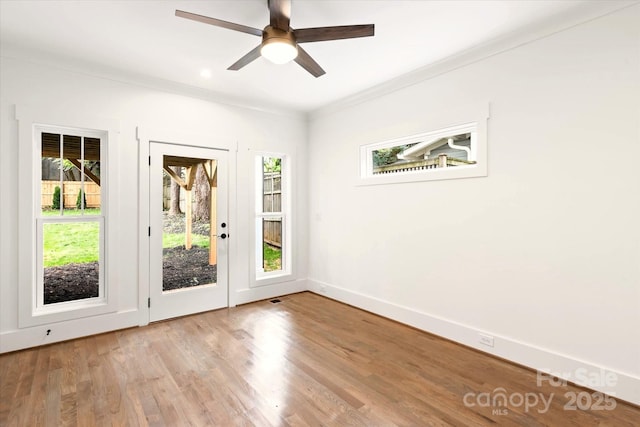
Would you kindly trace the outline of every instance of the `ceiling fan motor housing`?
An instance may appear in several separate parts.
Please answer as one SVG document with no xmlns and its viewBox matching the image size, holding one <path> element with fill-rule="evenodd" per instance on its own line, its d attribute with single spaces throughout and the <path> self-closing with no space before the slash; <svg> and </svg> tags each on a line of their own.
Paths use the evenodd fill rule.
<svg viewBox="0 0 640 427">
<path fill-rule="evenodd" d="M 263 35 L 263 40 L 261 49 L 262 55 L 266 57 L 273 62 L 278 63 L 285 63 L 290 61 L 296 57 L 298 52 L 295 36 L 292 31 L 286 31 L 269 25 L 264 28 Z M 264 52 L 271 50 L 271 54 Z"/>
<path fill-rule="evenodd" d="M 285 31 L 275 27 L 269 25 L 264 28 L 263 33 L 263 45 L 269 43 L 274 42 L 287 43 L 292 45 L 296 45 L 296 41 L 293 31 Z"/>
</svg>

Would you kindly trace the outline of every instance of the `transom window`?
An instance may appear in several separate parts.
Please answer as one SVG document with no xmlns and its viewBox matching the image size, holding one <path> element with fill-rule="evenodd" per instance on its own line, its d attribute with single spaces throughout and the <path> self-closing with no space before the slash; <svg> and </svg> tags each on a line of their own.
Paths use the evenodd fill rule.
<svg viewBox="0 0 640 427">
<path fill-rule="evenodd" d="M 427 173 L 448 168 L 472 168 L 477 164 L 478 136 L 476 123 L 467 124 L 403 138 L 366 145 L 361 148 L 361 178 L 368 178 L 376 177 L 385 175 Z"/>
</svg>

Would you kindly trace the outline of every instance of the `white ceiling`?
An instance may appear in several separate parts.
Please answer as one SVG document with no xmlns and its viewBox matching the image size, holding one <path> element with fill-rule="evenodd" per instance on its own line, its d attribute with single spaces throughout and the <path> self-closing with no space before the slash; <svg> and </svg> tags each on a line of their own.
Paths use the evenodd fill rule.
<svg viewBox="0 0 640 427">
<path fill-rule="evenodd" d="M 403 75 L 475 48 L 536 31 L 546 23 L 564 19 L 598 5 L 600 14 L 630 3 L 623 1 L 556 1 L 533 0 L 472 1 L 292 0 L 291 26 L 295 28 L 374 23 L 375 37 L 304 44 L 304 48 L 328 73 L 316 79 L 295 63 L 277 66 L 260 58 L 239 71 L 226 71 L 227 67 L 260 43 L 259 37 L 175 17 L 175 9 L 180 9 L 262 29 L 269 21 L 267 0 L 157 1 L 141 0 L 115 1 L 86 0 L 66 1 L 40 0 L 36 1 L 2 0 L 0 4 L 0 37 L 3 55 L 56 64 L 73 70 L 149 79 L 153 83 L 198 90 L 240 103 L 273 107 L 293 111 L 309 112 Z M 201 77 L 202 69 L 210 70 L 211 77 Z"/>
</svg>

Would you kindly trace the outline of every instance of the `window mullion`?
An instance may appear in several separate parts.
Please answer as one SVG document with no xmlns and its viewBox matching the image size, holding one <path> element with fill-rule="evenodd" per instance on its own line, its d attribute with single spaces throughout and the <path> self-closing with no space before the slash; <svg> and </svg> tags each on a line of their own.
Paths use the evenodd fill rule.
<svg viewBox="0 0 640 427">
<path fill-rule="evenodd" d="M 60 144 L 59 172 L 60 188 L 60 198 L 59 202 L 60 216 L 64 215 L 64 135 L 60 133 L 59 145 Z"/>
<path fill-rule="evenodd" d="M 85 206 L 84 201 L 86 197 L 85 188 L 85 172 L 84 174 L 85 164 L 84 160 L 85 154 L 85 137 L 81 135 L 80 148 L 80 155 L 81 153 L 80 166 L 81 181 L 80 192 L 80 203 L 81 215 L 84 216 L 85 210 Z"/>
</svg>

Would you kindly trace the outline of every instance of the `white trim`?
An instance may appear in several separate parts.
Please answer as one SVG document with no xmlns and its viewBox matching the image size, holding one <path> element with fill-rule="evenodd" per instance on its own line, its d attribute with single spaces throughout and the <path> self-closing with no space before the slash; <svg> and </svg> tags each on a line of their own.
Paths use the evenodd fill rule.
<svg viewBox="0 0 640 427">
<path fill-rule="evenodd" d="M 195 86 L 122 69 L 114 67 L 104 63 L 88 63 L 82 60 L 74 61 L 67 57 L 63 58 L 54 53 L 50 54 L 40 51 L 34 52 L 34 50 L 23 45 L 17 45 L 3 40 L 2 53 L 2 58 L 16 60 L 67 72 L 82 76 L 87 76 L 117 82 L 142 88 L 184 96 L 234 108 L 239 108 L 252 111 L 297 119 L 306 119 L 306 113 L 295 108 L 281 105 L 268 99 L 258 100 L 232 94 L 220 92 L 208 88 Z"/>
<path fill-rule="evenodd" d="M 239 305 L 291 294 L 307 291 L 307 281 L 303 279 L 298 280 L 292 279 L 289 281 L 281 281 L 270 286 L 260 286 L 249 288 L 239 289 L 234 296 L 233 305 Z"/>
<path fill-rule="evenodd" d="M 18 231 L 20 238 L 18 244 L 18 327 L 23 328 L 83 318 L 117 311 L 118 296 L 115 279 L 117 270 L 117 254 L 114 245 L 108 243 L 116 240 L 116 228 L 108 226 L 111 221 L 117 222 L 117 197 L 110 200 L 108 194 L 117 194 L 116 181 L 111 179 L 110 168 L 117 168 L 117 147 L 120 124 L 116 120 L 80 114 L 69 114 L 58 111 L 40 110 L 16 104 L 16 118 L 18 122 L 19 160 L 18 188 L 20 196 L 18 204 Z M 44 310 L 36 310 L 37 237 L 36 226 L 37 209 L 40 208 L 40 154 L 38 137 L 43 130 L 91 136 L 95 135 L 101 137 L 101 157 L 107 167 L 101 170 L 101 182 L 108 197 L 102 197 L 101 206 L 102 215 L 106 218 L 104 226 L 104 252 L 105 268 L 102 274 L 104 278 L 104 300 L 98 301 L 92 299 L 67 305 Z"/>
<path fill-rule="evenodd" d="M 137 241 L 138 265 L 138 325 L 143 326 L 149 324 L 149 310 L 147 302 L 149 297 L 150 283 L 150 255 L 148 230 L 149 225 L 149 214 L 150 210 L 149 201 L 150 193 L 149 170 L 149 160 L 150 150 L 149 139 L 144 130 L 139 126 L 136 127 L 136 140 L 138 144 L 138 154 L 139 158 L 138 173 L 138 237 Z"/>
<path fill-rule="evenodd" d="M 292 195 L 293 185 L 292 172 L 293 156 L 286 153 L 265 151 L 254 151 L 250 153 L 253 157 L 253 179 L 254 187 L 253 191 L 254 197 L 250 198 L 250 209 L 253 214 L 252 222 L 254 226 L 254 230 L 250 236 L 250 260 L 250 288 L 258 287 L 296 280 L 293 255 L 295 251 L 293 244 L 293 234 Z M 282 218 L 282 270 L 267 272 L 260 271 L 259 262 L 262 258 L 262 236 L 261 220 L 267 218 L 277 218 Z M 281 158 L 281 212 L 264 212 L 260 210 L 262 194 L 262 162 L 264 157 Z"/>
<path fill-rule="evenodd" d="M 41 325 L 28 328 L 8 331 L 0 333 L 0 353 L 9 352 L 74 339 L 137 326 L 137 310 L 133 309 L 125 311 L 78 319 L 70 320 L 48 325 Z"/>
<path fill-rule="evenodd" d="M 487 133 L 489 113 L 489 103 L 474 115 L 454 114 L 463 117 L 456 120 L 451 120 L 447 126 L 433 126 L 429 130 L 419 134 L 361 145 L 358 149 L 359 153 L 358 178 L 355 184 L 359 186 L 441 180 L 480 177 L 484 177 L 488 175 L 487 157 L 488 137 Z M 471 149 L 476 160 L 476 164 L 446 168 L 438 168 L 423 170 L 384 174 L 373 174 L 373 162 L 372 155 L 374 150 L 417 142 L 428 145 L 429 141 L 458 133 L 471 133 Z"/>
<path fill-rule="evenodd" d="M 591 373 L 612 372 L 617 376 L 617 382 L 613 389 L 607 385 L 593 386 L 577 382 L 575 376 L 559 376 L 565 379 L 635 404 L 640 404 L 640 378 L 630 373 L 623 372 L 540 347 L 488 331 L 479 330 L 471 326 L 393 303 L 314 279 L 307 279 L 307 289 L 312 292 L 353 306 L 459 343 L 483 352 L 494 355 L 542 372 L 567 373 L 574 373 L 581 369 Z M 489 348 L 478 343 L 478 332 L 494 336 L 494 348 Z M 531 386 L 536 387 L 535 378 Z"/>
<path fill-rule="evenodd" d="M 340 112 L 371 100 L 379 99 L 384 96 L 421 83 L 439 76 L 515 49 L 601 17 L 637 5 L 637 0 L 627 1 L 585 1 L 580 7 L 542 21 L 537 25 L 526 27 L 498 38 L 473 47 L 387 81 L 308 112 L 308 117 L 311 121 Z"/>
<path fill-rule="evenodd" d="M 150 314 L 147 301 L 150 297 L 150 255 L 148 230 L 150 226 L 150 208 L 149 165 L 150 143 L 154 142 L 228 151 L 227 166 L 227 173 L 228 179 L 227 190 L 228 198 L 227 203 L 228 265 L 228 287 L 227 302 L 230 307 L 235 305 L 234 295 L 239 285 L 236 278 L 240 276 L 236 270 L 244 266 L 239 266 L 237 260 L 238 255 L 237 249 L 235 228 L 238 222 L 237 205 L 237 155 L 238 149 L 237 142 L 218 138 L 216 135 L 209 135 L 140 125 L 136 126 L 136 142 L 138 146 L 139 160 L 138 183 L 139 192 L 138 197 L 138 267 L 138 326 L 149 324 Z"/>
</svg>

